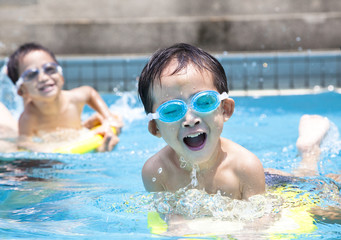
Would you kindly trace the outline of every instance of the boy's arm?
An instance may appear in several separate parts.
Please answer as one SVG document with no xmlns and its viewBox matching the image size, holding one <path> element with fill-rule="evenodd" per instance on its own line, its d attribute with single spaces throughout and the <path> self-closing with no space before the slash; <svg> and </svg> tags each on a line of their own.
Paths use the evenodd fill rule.
<svg viewBox="0 0 341 240">
<path fill-rule="evenodd" d="M 93 88 L 89 86 L 83 86 L 78 88 L 77 89 L 77 96 L 81 98 L 84 97 L 83 101 L 96 111 L 98 115 L 96 117 L 100 121 L 102 125 L 107 125 L 116 127 L 118 131 L 123 125 L 123 123 L 121 117 L 117 115 L 112 113 L 109 109 L 107 105 L 97 91 Z"/>
<path fill-rule="evenodd" d="M 94 131 L 96 134 L 100 134 L 104 136 L 104 141 L 102 145 L 96 150 L 101 151 L 111 151 L 114 147 L 119 142 L 119 138 L 112 131 L 111 127 L 116 127 L 116 134 L 120 133 L 120 128 L 124 125 L 120 117 L 115 115 L 111 113 L 108 107 L 97 91 L 93 88 L 89 86 L 83 86 L 73 90 L 79 100 L 87 104 L 98 113 L 94 116 L 102 126 Z M 95 121 L 87 121 L 85 125 L 88 126 Z"/>
<path fill-rule="evenodd" d="M 79 94 L 80 94 L 85 97 L 85 103 L 87 104 L 98 113 L 100 114 L 104 121 L 111 118 L 111 113 L 108 107 L 97 91 L 93 88 L 89 86 L 83 86 L 79 88 Z"/>
<path fill-rule="evenodd" d="M 0 101 L 0 117 L 1 115 L 0 121 L 0 125 L 2 126 L 6 126 L 12 129 L 17 132 L 18 126 L 17 120 L 15 119 L 11 113 L 6 107 L 7 106 L 3 105 Z"/>
<path fill-rule="evenodd" d="M 265 192 L 265 179 L 264 170 L 262 165 L 260 161 L 255 155 L 251 154 L 251 157 L 248 158 L 243 160 L 243 166 L 241 171 L 240 172 L 240 178 L 242 185 L 242 199 L 247 199 L 252 196 L 254 195 L 261 194 Z"/>
</svg>

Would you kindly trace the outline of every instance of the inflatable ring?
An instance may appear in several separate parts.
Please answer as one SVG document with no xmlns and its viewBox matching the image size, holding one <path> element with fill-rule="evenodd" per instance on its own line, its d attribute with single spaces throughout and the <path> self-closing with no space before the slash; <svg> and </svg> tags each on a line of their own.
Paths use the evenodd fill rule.
<svg viewBox="0 0 341 240">
<path fill-rule="evenodd" d="M 54 150 L 54 153 L 73 154 L 81 154 L 88 153 L 93 151 L 100 146 L 103 142 L 103 136 L 99 134 L 97 134 L 87 138 L 79 141 L 75 143 L 69 144 L 66 146 L 61 147 Z M 112 130 L 115 135 L 117 134 L 117 131 L 115 127 L 111 127 Z M 98 126 L 90 130 L 93 130 L 99 127 L 100 126 Z"/>
</svg>

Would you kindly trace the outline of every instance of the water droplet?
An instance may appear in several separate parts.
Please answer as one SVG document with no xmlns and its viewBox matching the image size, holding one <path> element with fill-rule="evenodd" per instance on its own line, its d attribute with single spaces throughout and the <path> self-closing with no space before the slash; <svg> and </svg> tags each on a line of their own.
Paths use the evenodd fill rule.
<svg viewBox="0 0 341 240">
<path fill-rule="evenodd" d="M 187 166 L 187 162 L 185 161 L 184 157 L 181 156 L 179 159 L 180 163 L 180 168 L 185 168 Z"/>
<path fill-rule="evenodd" d="M 198 184 L 198 182 L 196 174 L 197 172 L 196 167 L 193 166 L 193 168 L 191 174 L 191 183 L 192 187 L 196 187 Z"/>
<path fill-rule="evenodd" d="M 158 174 L 161 174 L 163 170 L 161 167 L 158 169 Z"/>
<path fill-rule="evenodd" d="M 156 178 L 154 176 L 152 179 L 152 182 L 156 182 Z"/>
</svg>

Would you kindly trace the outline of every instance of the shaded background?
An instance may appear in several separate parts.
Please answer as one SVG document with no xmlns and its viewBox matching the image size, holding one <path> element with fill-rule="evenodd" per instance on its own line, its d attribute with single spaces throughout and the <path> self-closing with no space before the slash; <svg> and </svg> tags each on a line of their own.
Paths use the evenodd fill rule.
<svg viewBox="0 0 341 240">
<path fill-rule="evenodd" d="M 178 42 L 186 42 L 201 47 L 210 52 L 253 51 L 302 51 L 318 49 L 329 50 L 341 49 L 341 0 L 335 0 L 191 0 L 72 0 L 0 0 L 0 55 L 7 56 L 15 50 L 20 44 L 30 41 L 36 41 L 48 47 L 57 54 L 101 54 L 149 54 L 159 48 Z"/>
</svg>

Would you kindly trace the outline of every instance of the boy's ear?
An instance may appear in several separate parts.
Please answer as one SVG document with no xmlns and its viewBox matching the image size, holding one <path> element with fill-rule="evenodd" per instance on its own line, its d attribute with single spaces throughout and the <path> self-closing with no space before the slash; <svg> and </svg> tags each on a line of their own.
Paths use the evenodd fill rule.
<svg viewBox="0 0 341 240">
<path fill-rule="evenodd" d="M 232 115 L 234 111 L 235 105 L 235 103 L 233 99 L 229 98 L 224 100 L 223 101 L 223 105 L 222 103 L 224 117 L 224 121 L 227 121 Z"/>
<path fill-rule="evenodd" d="M 17 91 L 17 93 L 19 96 L 23 96 L 24 94 L 24 92 L 21 85 L 20 87 Z"/>
<path fill-rule="evenodd" d="M 148 129 L 151 134 L 155 136 L 160 138 L 161 136 L 161 135 L 155 120 L 150 120 L 152 121 L 149 121 L 148 125 Z"/>
</svg>

